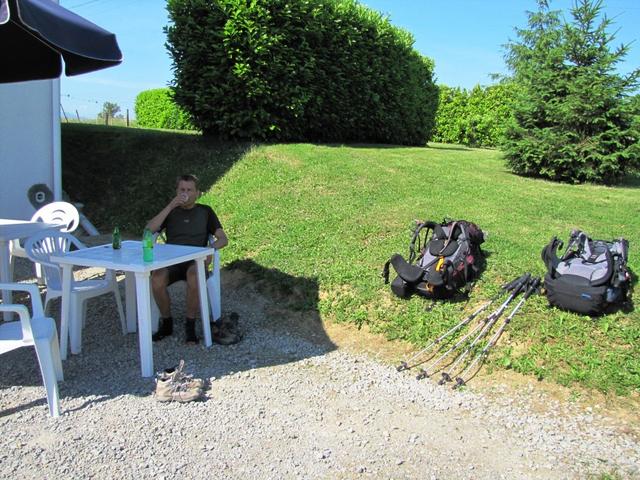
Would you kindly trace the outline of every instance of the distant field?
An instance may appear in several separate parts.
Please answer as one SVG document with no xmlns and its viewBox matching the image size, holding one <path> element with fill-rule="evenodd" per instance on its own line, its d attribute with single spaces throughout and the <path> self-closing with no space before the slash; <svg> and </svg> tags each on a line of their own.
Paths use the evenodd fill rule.
<svg viewBox="0 0 640 480">
<path fill-rule="evenodd" d="M 440 304 L 427 313 L 424 299 L 405 301 L 394 298 L 378 276 L 383 264 L 395 251 L 406 255 L 410 237 L 409 226 L 414 219 L 462 218 L 476 222 L 489 236 L 483 248 L 488 254 L 487 267 L 472 294 L 469 307 L 494 294 L 501 283 L 527 271 L 540 275 L 544 273 L 539 251 L 554 234 L 565 239 L 572 228 L 580 228 L 599 238 L 626 237 L 630 242 L 631 270 L 640 272 L 640 180 L 633 175 L 623 186 L 613 188 L 588 185 L 565 185 L 514 176 L 504 169 L 500 151 L 435 144 L 423 149 L 383 146 L 294 144 L 259 146 L 214 143 L 194 134 L 63 124 L 63 175 L 66 191 L 86 205 L 87 214 L 107 232 L 115 223 L 134 233 L 169 199 L 177 173 L 195 172 L 203 178 L 205 194 L 202 200 L 216 208 L 232 242 L 223 254 L 224 264 L 247 259 L 260 266 L 263 275 L 279 278 L 312 280 L 299 285 L 318 285 L 318 291 L 297 292 L 297 308 L 317 308 L 324 320 L 370 325 L 373 330 L 422 345 L 455 324 L 463 316 L 463 302 Z M 640 393 L 640 315 L 636 309 L 629 313 L 620 312 L 594 320 L 549 308 L 542 297 L 532 299 L 515 319 L 489 359 L 490 366 L 511 369 L 567 385 L 574 384 L 620 394 Z"/>
<path fill-rule="evenodd" d="M 65 123 L 77 124 L 100 125 L 105 125 L 105 119 L 99 118 L 95 118 L 91 119 L 87 118 L 78 118 L 74 116 L 68 116 L 66 119 L 64 118 L 61 120 Z M 108 118 L 108 126 L 130 127 L 134 128 L 137 127 L 137 121 L 134 119 L 130 119 L 128 126 L 126 118 Z"/>
</svg>

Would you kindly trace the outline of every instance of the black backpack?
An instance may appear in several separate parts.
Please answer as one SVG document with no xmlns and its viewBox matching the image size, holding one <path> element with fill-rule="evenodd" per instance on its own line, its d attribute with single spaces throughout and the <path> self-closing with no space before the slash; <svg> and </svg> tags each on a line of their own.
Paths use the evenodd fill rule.
<svg viewBox="0 0 640 480">
<path fill-rule="evenodd" d="M 622 238 L 613 241 L 593 240 L 581 231 L 575 230 L 571 233 L 568 245 L 562 257 L 558 257 L 557 250 L 563 248 L 563 242 L 554 237 L 543 249 L 541 255 L 547 269 L 544 283 L 549 303 L 563 309 L 590 315 L 599 315 L 605 312 L 610 306 L 623 303 L 626 298 L 630 283 L 630 276 L 627 266 L 629 242 Z"/>
<path fill-rule="evenodd" d="M 483 256 L 480 247 L 484 240 L 484 233 L 473 223 L 462 220 L 455 221 L 445 220 L 441 223 L 427 221 L 417 224 L 410 243 L 408 262 L 399 254 L 394 255 L 386 263 L 382 273 L 385 283 L 389 283 L 389 265 L 393 266 L 398 276 L 391 282 L 391 290 L 400 297 L 408 299 L 414 292 L 435 299 L 447 298 L 466 287 L 468 283 L 477 277 Z"/>
</svg>

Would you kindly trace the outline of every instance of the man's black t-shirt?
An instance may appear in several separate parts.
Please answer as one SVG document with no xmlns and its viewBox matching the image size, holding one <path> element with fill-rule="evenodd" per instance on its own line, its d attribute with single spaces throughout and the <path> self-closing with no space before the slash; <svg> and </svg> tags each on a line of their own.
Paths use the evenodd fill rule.
<svg viewBox="0 0 640 480">
<path fill-rule="evenodd" d="M 208 205 L 196 204 L 190 209 L 185 209 L 178 207 L 171 211 L 162 224 L 161 229 L 165 229 L 167 243 L 174 244 L 196 246 L 207 246 L 209 235 L 213 235 L 218 228 L 223 228 L 216 214 Z"/>
</svg>

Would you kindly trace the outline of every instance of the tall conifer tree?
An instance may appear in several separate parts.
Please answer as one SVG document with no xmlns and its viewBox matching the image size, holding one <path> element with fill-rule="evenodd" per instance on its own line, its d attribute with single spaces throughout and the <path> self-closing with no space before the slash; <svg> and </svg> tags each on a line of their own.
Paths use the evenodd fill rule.
<svg viewBox="0 0 640 480">
<path fill-rule="evenodd" d="M 637 143 L 640 138 L 637 118 L 639 114 L 637 104 L 630 96 L 638 87 L 640 68 L 625 75 L 618 73 L 616 68 L 629 51 L 629 44 L 611 48 L 616 34 L 609 32 L 613 22 L 602 13 L 603 0 L 577 0 L 571 10 L 571 21 L 564 20 L 560 12 L 551 10 L 547 0 L 537 0 L 538 12 L 528 12 L 528 29 L 516 29 L 518 40 L 507 44 L 506 62 L 519 86 L 514 104 L 514 118 L 507 130 L 504 148 L 507 164 L 515 173 L 574 183 L 580 182 L 613 183 L 618 181 L 631 169 L 640 166 Z"/>
</svg>

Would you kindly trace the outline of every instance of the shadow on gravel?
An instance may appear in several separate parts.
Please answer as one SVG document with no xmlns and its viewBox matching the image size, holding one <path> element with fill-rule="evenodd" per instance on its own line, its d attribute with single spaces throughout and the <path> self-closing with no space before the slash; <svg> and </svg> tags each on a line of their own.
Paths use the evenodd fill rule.
<svg viewBox="0 0 640 480">
<path fill-rule="evenodd" d="M 170 290 L 175 322 L 173 335 L 154 344 L 154 366 L 157 371 L 177 365 L 181 359 L 185 359 L 187 372 L 199 378 L 212 379 L 212 390 L 215 395 L 216 379 L 262 368 L 283 365 L 326 354 L 336 349 L 323 327 L 318 310 L 318 283 L 316 279 L 292 276 L 277 270 L 264 268 L 252 261 L 233 262 L 222 270 L 222 291 L 223 313 L 236 312 L 239 316 L 239 326 L 244 338 L 237 344 L 226 346 L 215 344 L 210 348 L 186 345 L 184 341 L 184 282 L 175 283 Z M 118 397 L 129 396 L 143 397 L 140 401 L 153 401 L 154 379 L 141 377 L 137 334 L 122 335 L 113 297 L 107 295 L 88 301 L 86 323 L 83 331 L 82 354 L 69 356 L 63 363 L 65 380 L 59 383 L 62 412 L 82 414 L 83 409 L 97 407 L 101 402 L 117 401 Z M 44 391 L 35 353 L 32 348 L 23 348 L 3 355 L 0 359 L 0 418 L 14 415 L 37 406 L 39 410 L 46 407 Z M 49 313 L 59 323 L 60 301 L 52 301 Z M 121 279 L 121 292 L 124 300 L 124 285 Z"/>
</svg>

